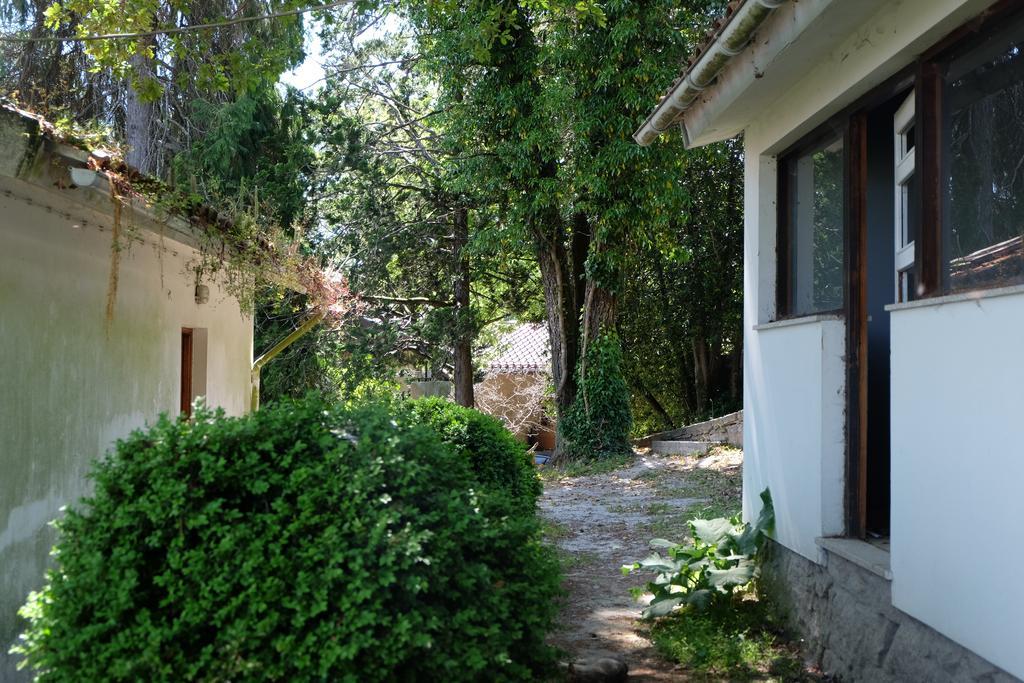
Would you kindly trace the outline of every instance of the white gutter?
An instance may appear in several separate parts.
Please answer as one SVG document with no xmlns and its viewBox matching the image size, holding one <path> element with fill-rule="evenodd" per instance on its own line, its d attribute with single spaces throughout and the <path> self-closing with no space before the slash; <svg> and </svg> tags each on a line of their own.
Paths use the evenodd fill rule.
<svg viewBox="0 0 1024 683">
<path fill-rule="evenodd" d="M 728 20 L 711 44 L 707 46 L 692 65 L 675 84 L 640 128 L 634 135 L 634 140 L 643 147 L 649 145 L 663 132 L 673 125 L 681 114 L 694 102 L 703 90 L 713 84 L 718 75 L 727 64 L 744 50 L 755 32 L 773 11 L 791 0 L 746 0 Z"/>
</svg>

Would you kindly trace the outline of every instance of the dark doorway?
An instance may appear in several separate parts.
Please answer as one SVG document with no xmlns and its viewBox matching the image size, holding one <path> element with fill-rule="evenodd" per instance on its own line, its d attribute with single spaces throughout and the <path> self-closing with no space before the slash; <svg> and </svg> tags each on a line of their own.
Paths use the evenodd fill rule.
<svg viewBox="0 0 1024 683">
<path fill-rule="evenodd" d="M 182 415 L 191 416 L 192 394 L 193 340 L 193 330 L 189 328 L 182 328 L 181 335 L 180 393 L 180 410 Z"/>
<path fill-rule="evenodd" d="M 865 276 L 866 319 L 861 322 L 865 325 L 867 350 L 862 356 L 866 363 L 866 434 L 864 531 L 867 537 L 885 537 L 889 534 L 890 510 L 890 315 L 884 308 L 896 300 L 895 252 L 896 206 L 894 115 L 907 96 L 903 93 L 870 112 L 867 117 L 866 253 Z"/>
<path fill-rule="evenodd" d="M 891 492 L 890 315 L 885 307 L 904 298 L 912 274 L 902 263 L 913 254 L 914 216 L 905 209 L 914 205 L 912 96 L 905 90 L 856 117 L 851 130 L 854 148 L 860 153 L 851 155 L 852 250 L 856 256 L 851 263 L 851 294 L 847 306 L 852 352 L 850 411 L 851 481 L 850 532 L 869 540 L 889 537 Z"/>
</svg>

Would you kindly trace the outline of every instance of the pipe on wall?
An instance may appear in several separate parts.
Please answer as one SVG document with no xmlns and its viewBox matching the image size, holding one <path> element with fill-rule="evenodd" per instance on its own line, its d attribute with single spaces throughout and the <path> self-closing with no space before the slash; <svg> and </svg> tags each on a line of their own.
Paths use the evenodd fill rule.
<svg viewBox="0 0 1024 683">
<path fill-rule="evenodd" d="M 324 319 L 326 315 L 325 310 L 313 314 L 309 317 L 292 332 L 253 362 L 251 370 L 251 387 L 250 410 L 254 412 L 259 409 L 260 379 L 262 367 L 293 343 L 306 334 Z"/>
</svg>

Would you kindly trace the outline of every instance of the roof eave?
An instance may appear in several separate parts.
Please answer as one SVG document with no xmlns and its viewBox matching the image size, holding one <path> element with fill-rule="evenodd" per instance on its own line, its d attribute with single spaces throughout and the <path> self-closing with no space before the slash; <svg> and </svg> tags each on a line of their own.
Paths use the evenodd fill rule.
<svg viewBox="0 0 1024 683">
<path fill-rule="evenodd" d="M 635 141 L 642 146 L 650 145 L 660 134 L 678 122 L 703 91 L 714 84 L 719 74 L 739 55 L 744 51 L 758 29 L 775 10 L 791 0 L 745 0 L 717 30 L 710 41 L 704 45 L 697 57 L 684 72 L 634 135 Z M 683 126 L 684 145 L 691 147 L 692 133 Z"/>
<path fill-rule="evenodd" d="M 52 192 L 54 187 L 65 189 L 80 189 L 82 192 L 62 193 L 65 198 L 85 208 L 102 212 L 109 211 L 111 198 L 110 177 L 106 170 L 96 170 L 85 185 L 76 185 L 71 182 L 54 183 L 51 177 L 53 166 L 46 160 L 57 159 L 61 169 L 84 168 L 92 153 L 88 150 L 62 141 L 53 135 L 53 127 L 40 116 L 6 103 L 0 103 L 0 175 L 20 180 L 42 191 Z M 201 249 L 201 241 L 194 226 L 185 218 L 173 214 L 161 215 L 145 201 L 132 201 L 127 205 L 138 225 L 163 238 L 167 238 L 194 249 Z M 270 268 L 264 275 L 271 283 L 302 293 L 307 291 L 294 273 Z"/>
</svg>

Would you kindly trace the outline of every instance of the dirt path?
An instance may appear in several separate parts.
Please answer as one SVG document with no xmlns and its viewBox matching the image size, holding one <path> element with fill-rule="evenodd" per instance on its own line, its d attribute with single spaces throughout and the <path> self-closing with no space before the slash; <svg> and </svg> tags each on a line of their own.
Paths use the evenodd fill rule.
<svg viewBox="0 0 1024 683">
<path fill-rule="evenodd" d="M 644 584 L 644 577 L 623 577 L 619 567 L 649 555 L 648 541 L 657 536 L 681 541 L 687 531 L 685 521 L 699 512 L 704 516 L 732 515 L 739 510 L 742 451 L 718 450 L 705 457 L 665 457 L 642 454 L 629 466 L 609 473 L 547 479 L 540 512 L 547 522 L 549 539 L 557 545 L 563 557 L 568 595 L 561 616 L 561 627 L 551 639 L 551 643 L 569 652 L 574 659 L 613 655 L 624 658 L 629 666 L 631 681 L 675 681 L 687 679 L 683 671 L 661 658 L 645 635 L 644 623 L 638 621 L 643 605 L 632 600 L 630 588 Z"/>
</svg>

